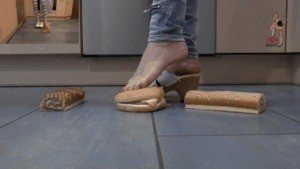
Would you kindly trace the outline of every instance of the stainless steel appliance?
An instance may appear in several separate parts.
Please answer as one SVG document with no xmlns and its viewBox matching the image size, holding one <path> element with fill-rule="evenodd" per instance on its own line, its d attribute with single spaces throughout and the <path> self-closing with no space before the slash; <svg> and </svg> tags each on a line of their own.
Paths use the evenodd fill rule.
<svg viewBox="0 0 300 169">
<path fill-rule="evenodd" d="M 142 54 L 147 44 L 147 40 L 150 15 L 148 14 L 142 14 L 143 10 L 149 8 L 151 4 L 151 0 L 84 0 L 82 1 L 83 45 L 83 55 L 138 55 Z M 215 26 L 216 2 L 215 0 L 199 0 L 199 25 L 198 44 L 200 54 L 211 54 L 215 53 L 215 34 L 216 30 Z"/>
</svg>

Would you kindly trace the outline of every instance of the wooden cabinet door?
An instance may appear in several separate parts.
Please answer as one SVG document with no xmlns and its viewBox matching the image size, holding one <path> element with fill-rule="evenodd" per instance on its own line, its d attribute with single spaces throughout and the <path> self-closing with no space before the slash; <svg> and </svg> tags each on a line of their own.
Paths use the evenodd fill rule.
<svg viewBox="0 0 300 169">
<path fill-rule="evenodd" d="M 17 16 L 16 1 L 14 0 L 1 0 L 0 11 L 0 19 L 1 23 L 0 24 L 0 43 L 4 43 L 2 42 L 7 39 L 15 30 L 18 24 L 17 21 Z"/>
<path fill-rule="evenodd" d="M 287 0 L 217 0 L 217 53 L 284 53 L 286 45 L 285 43 L 286 25 L 286 10 Z M 281 32 L 283 44 L 282 46 L 278 47 L 279 41 L 280 32 L 276 30 L 275 37 L 271 39 L 271 34 L 272 34 L 270 29 L 273 23 L 273 17 L 275 13 L 282 19 L 282 23 L 284 27 L 283 31 Z"/>
<path fill-rule="evenodd" d="M 57 5 L 56 16 L 61 17 L 70 17 L 72 15 L 73 1 L 75 0 L 57 0 Z"/>
<path fill-rule="evenodd" d="M 299 44 L 300 38 L 300 1 L 298 0 L 288 0 L 288 17 L 287 38 L 287 52 L 300 52 L 300 42 Z"/>
</svg>

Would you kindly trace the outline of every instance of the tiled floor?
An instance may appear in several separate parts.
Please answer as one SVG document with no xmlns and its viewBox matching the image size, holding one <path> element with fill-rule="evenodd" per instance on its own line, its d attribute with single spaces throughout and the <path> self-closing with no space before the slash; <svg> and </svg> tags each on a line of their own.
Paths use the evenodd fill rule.
<svg viewBox="0 0 300 169">
<path fill-rule="evenodd" d="M 84 168 L 93 169 L 300 169 L 300 87 L 284 85 L 266 86 L 245 86 L 209 86 L 199 87 L 200 90 L 229 90 L 265 93 L 267 98 L 267 111 L 260 115 L 254 115 L 194 110 L 185 110 L 183 104 L 179 102 L 174 92 L 166 95 L 169 105 L 167 109 L 153 113 L 143 114 L 126 113 L 117 111 L 112 98 L 122 87 L 83 87 L 87 94 L 85 103 L 67 112 L 40 112 L 37 107 L 43 94 L 56 89 L 56 87 L 46 88 L 0 88 L 0 168 L 27 169 L 46 169 L 61 168 L 80 169 Z"/>
<path fill-rule="evenodd" d="M 33 20 L 28 20 L 23 24 L 9 41 L 8 43 L 11 44 L 75 44 L 79 43 L 79 20 L 77 19 L 72 19 L 70 20 L 50 20 L 51 26 L 51 33 L 42 33 L 41 34 L 40 29 L 35 29 L 35 21 Z"/>
</svg>

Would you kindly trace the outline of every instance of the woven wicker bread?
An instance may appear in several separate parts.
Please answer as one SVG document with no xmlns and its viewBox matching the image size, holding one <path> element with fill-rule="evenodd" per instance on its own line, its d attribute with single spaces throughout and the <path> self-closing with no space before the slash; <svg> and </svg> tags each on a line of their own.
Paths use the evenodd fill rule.
<svg viewBox="0 0 300 169">
<path fill-rule="evenodd" d="M 42 111 L 53 110 L 57 110 L 66 111 L 70 109 L 83 102 L 84 102 L 85 92 L 79 88 L 67 88 L 59 90 L 47 94 L 42 98 L 42 102 L 40 104 L 40 108 Z"/>
<path fill-rule="evenodd" d="M 226 111 L 257 114 L 264 112 L 266 109 L 266 100 L 264 95 L 263 94 L 255 93 L 235 92 L 229 91 L 189 91 L 186 96 L 185 99 L 186 108 L 198 109 L 209 110 Z"/>
</svg>

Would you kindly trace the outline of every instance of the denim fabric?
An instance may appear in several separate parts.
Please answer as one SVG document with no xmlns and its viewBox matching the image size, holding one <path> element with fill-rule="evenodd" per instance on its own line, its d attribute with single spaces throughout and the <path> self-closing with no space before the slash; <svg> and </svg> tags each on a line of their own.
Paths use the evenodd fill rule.
<svg viewBox="0 0 300 169">
<path fill-rule="evenodd" d="M 197 18 L 198 6 L 198 0 L 153 0 L 151 7 L 151 20 L 149 30 L 149 35 L 148 42 L 163 41 L 185 41 L 188 47 L 189 51 L 189 56 L 193 58 L 198 58 L 198 51 L 196 45 L 197 24 L 198 20 Z"/>
</svg>

